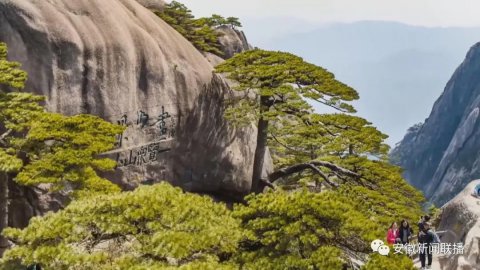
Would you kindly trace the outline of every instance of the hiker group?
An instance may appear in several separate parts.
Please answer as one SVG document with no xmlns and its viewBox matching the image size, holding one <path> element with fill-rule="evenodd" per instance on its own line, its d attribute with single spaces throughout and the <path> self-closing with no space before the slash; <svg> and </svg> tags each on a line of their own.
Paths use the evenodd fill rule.
<svg viewBox="0 0 480 270">
<path fill-rule="evenodd" d="M 418 232 L 416 236 L 420 247 L 419 250 L 419 256 L 422 268 L 420 269 L 431 269 L 432 259 L 432 252 L 431 245 L 435 243 L 440 243 L 440 240 L 438 236 L 432 229 L 429 216 L 422 216 L 418 223 Z M 396 222 L 393 222 L 388 230 L 387 235 L 387 243 L 391 245 L 397 244 L 408 245 L 415 237 L 414 231 L 407 220 L 402 220 L 399 228 Z"/>
</svg>

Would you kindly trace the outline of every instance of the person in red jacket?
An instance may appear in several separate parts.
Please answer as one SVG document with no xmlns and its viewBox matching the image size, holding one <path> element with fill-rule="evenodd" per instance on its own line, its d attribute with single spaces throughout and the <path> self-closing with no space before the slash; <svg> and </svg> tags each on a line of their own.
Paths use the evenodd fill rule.
<svg viewBox="0 0 480 270">
<path fill-rule="evenodd" d="M 394 221 L 388 230 L 387 235 L 387 243 L 391 245 L 395 244 L 397 241 L 398 236 L 399 238 L 399 233 L 397 223 L 395 222 Z"/>
</svg>

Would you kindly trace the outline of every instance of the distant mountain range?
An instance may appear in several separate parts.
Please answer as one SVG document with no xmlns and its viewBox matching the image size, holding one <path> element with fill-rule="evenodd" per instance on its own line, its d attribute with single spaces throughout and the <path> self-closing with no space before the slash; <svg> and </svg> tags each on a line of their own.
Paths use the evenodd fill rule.
<svg viewBox="0 0 480 270">
<path fill-rule="evenodd" d="M 480 43 L 476 43 L 468 53 L 464 61 L 455 72 L 447 84 L 444 91 L 435 103 L 429 117 L 423 123 L 410 128 L 404 138 L 391 153 L 391 161 L 403 167 L 405 177 L 409 182 L 423 191 L 428 199 L 440 206 L 457 194 L 472 180 L 480 178 L 480 155 L 478 150 L 480 145 Z"/>
<path fill-rule="evenodd" d="M 401 140 L 408 127 L 425 119 L 435 100 L 440 94 L 450 76 L 463 59 L 469 47 L 480 40 L 480 28 L 432 28 L 413 26 L 391 22 L 371 21 L 341 24 L 332 24 L 320 26 L 310 23 L 287 18 L 268 18 L 261 20 L 244 21 L 246 33 L 252 45 L 268 49 L 287 51 L 297 54 L 314 63 L 325 67 L 336 74 L 337 78 L 349 84 L 359 91 L 360 99 L 355 105 L 360 115 L 368 119 L 390 136 L 388 143 L 392 145 Z M 326 110 L 318 106 L 321 111 Z"/>
</svg>

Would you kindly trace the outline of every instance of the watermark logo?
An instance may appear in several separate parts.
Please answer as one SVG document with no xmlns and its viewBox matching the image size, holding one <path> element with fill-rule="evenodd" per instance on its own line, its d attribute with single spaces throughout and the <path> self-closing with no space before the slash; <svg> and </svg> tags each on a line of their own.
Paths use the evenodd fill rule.
<svg viewBox="0 0 480 270">
<path fill-rule="evenodd" d="M 463 243 L 433 243 L 429 244 L 423 243 L 416 244 L 393 244 L 394 254 L 408 254 L 406 255 L 422 254 L 447 255 L 460 255 L 464 254 L 464 247 Z"/>
<path fill-rule="evenodd" d="M 371 247 L 374 252 L 378 252 L 379 254 L 383 256 L 387 256 L 390 252 L 390 248 L 386 245 L 384 243 L 382 240 L 376 239 L 371 242 Z"/>
</svg>

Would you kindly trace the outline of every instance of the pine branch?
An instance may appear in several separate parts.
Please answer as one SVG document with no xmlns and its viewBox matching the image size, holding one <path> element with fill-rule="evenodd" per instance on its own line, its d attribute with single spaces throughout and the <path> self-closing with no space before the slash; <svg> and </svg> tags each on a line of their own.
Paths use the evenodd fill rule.
<svg viewBox="0 0 480 270">
<path fill-rule="evenodd" d="M 325 99 L 324 98 L 318 99 L 310 97 L 309 98 L 315 101 L 330 107 L 338 111 L 345 113 L 349 113 L 349 111 L 339 107 L 331 104 Z M 299 89 L 303 89 L 302 85 L 300 83 L 296 83 L 296 84 Z M 323 93 L 321 94 L 326 94 L 324 93 Z"/>
<path fill-rule="evenodd" d="M 5 137 L 8 137 L 13 131 L 14 130 L 10 129 L 8 130 L 3 134 L 0 136 L 0 142 L 5 145 L 6 144 L 4 140 L 7 138 Z"/>
<path fill-rule="evenodd" d="M 271 137 L 281 146 L 288 150 L 289 150 L 298 154 L 305 155 L 306 155 L 306 153 L 302 151 L 294 149 L 288 146 L 284 143 L 282 143 L 271 131 L 270 133 Z"/>
<path fill-rule="evenodd" d="M 292 166 L 285 168 L 280 169 L 274 172 L 269 175 L 268 183 L 273 183 L 281 178 L 309 169 L 313 171 L 319 175 L 324 179 L 327 184 L 334 188 L 338 188 L 339 184 L 332 181 L 330 179 L 323 171 L 321 171 L 319 167 L 323 167 L 329 169 L 335 173 L 335 174 L 347 176 L 356 179 L 360 178 L 360 175 L 347 169 L 341 167 L 329 162 L 323 161 L 311 161 L 304 163 L 296 164 Z"/>
<path fill-rule="evenodd" d="M 330 107 L 338 111 L 345 113 L 349 113 L 349 111 L 345 109 L 339 107 L 331 104 L 329 104 L 327 100 L 323 99 L 322 100 L 309 97 L 311 99 L 317 102 Z"/>
<path fill-rule="evenodd" d="M 260 180 L 260 185 L 261 183 L 264 187 L 267 186 L 265 187 L 270 187 L 272 189 L 276 189 L 276 188 L 268 179 L 262 178 Z"/>
<path fill-rule="evenodd" d="M 11 129 L 8 130 L 3 134 L 0 136 L 0 140 L 2 140 L 2 141 L 14 131 Z"/>
<path fill-rule="evenodd" d="M 311 164 L 310 163 L 310 168 L 316 173 L 322 177 L 329 186 L 333 188 L 337 188 L 340 186 L 336 183 L 332 182 L 328 176 L 322 171 L 317 167 Z"/>
</svg>

